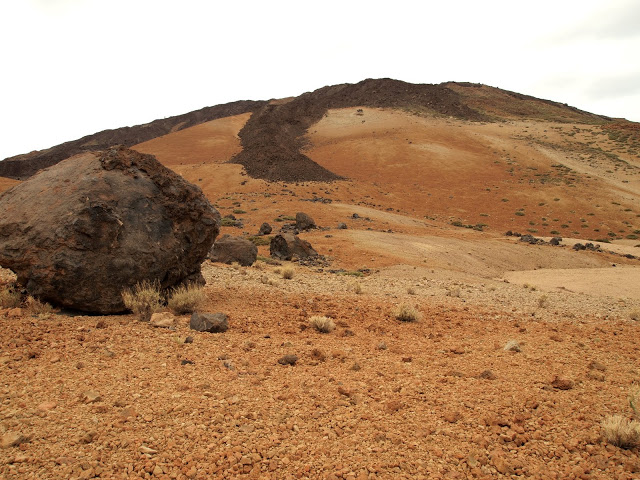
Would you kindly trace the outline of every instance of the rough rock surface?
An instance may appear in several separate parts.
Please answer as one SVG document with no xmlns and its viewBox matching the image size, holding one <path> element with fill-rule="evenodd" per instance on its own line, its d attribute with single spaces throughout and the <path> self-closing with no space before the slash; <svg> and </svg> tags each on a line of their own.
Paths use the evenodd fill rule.
<svg viewBox="0 0 640 480">
<path fill-rule="evenodd" d="M 190 321 L 190 328 L 199 332 L 220 333 L 227 331 L 229 327 L 227 314 L 219 313 L 198 313 L 196 312 L 192 314 Z"/>
<path fill-rule="evenodd" d="M 258 235 L 262 236 L 263 235 L 267 235 L 271 233 L 272 232 L 272 228 L 270 224 L 266 222 L 264 222 L 261 226 L 259 230 Z"/>
<path fill-rule="evenodd" d="M 144 280 L 157 281 L 163 289 L 185 282 L 202 281 L 200 267 L 219 231 L 219 215 L 199 189 L 160 164 L 154 157 L 120 147 L 115 147 L 103 152 L 87 153 L 70 158 L 40 173 L 0 196 L 0 265 L 13 270 L 30 294 L 60 306 L 95 313 L 115 313 L 125 310 L 121 295 L 122 290 Z"/>
<path fill-rule="evenodd" d="M 298 212 L 296 215 L 296 228 L 301 231 L 316 228 L 316 224 L 313 218 L 307 214 L 303 212 Z"/>
<path fill-rule="evenodd" d="M 301 259 L 309 257 L 317 256 L 318 254 L 312 247 L 308 241 L 304 240 L 293 234 L 289 233 L 282 233 L 273 237 L 270 243 L 270 255 L 275 258 L 283 260 L 291 260 L 294 255 Z"/>
<path fill-rule="evenodd" d="M 230 264 L 236 262 L 243 266 L 250 266 L 256 261 L 258 250 L 256 245 L 250 241 L 241 237 L 233 236 L 225 234 L 216 241 L 210 251 L 209 255 L 209 259 L 214 262 Z"/>
</svg>

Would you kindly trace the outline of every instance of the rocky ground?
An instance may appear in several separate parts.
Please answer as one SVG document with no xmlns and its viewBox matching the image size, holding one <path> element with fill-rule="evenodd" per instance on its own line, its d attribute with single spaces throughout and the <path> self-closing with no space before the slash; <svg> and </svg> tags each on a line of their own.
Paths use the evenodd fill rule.
<svg viewBox="0 0 640 480">
<path fill-rule="evenodd" d="M 189 330 L 189 316 L 179 317 L 176 328 L 155 328 L 129 315 L 93 317 L 56 313 L 38 318 L 16 310 L 1 312 L 0 475 L 4 478 L 180 478 L 540 478 L 633 479 L 640 475 L 639 450 L 625 450 L 607 444 L 601 437 L 601 420 L 610 414 L 631 414 L 626 398 L 633 383 L 638 380 L 637 301 L 591 296 L 569 292 L 546 292 L 498 280 L 464 283 L 427 268 L 395 267 L 360 276 L 319 272 L 317 267 L 296 266 L 293 279 L 282 279 L 282 267 L 261 262 L 250 268 L 205 264 L 207 302 L 203 310 L 227 312 L 231 328 L 220 335 Z M 401 303 L 417 306 L 423 317 L 416 323 L 398 322 L 391 311 Z M 330 316 L 338 327 L 325 335 L 308 326 L 312 315 Z M 297 356 L 295 365 L 281 365 L 278 360 L 289 354 Z M 516 341 L 521 351 L 504 351 L 509 341 Z"/>
</svg>

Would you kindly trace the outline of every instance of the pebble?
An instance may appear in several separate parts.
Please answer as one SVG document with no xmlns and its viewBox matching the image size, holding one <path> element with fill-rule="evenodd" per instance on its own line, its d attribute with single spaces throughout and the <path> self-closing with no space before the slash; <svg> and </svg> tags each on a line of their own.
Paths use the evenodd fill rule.
<svg viewBox="0 0 640 480">
<path fill-rule="evenodd" d="M 5 448 L 9 448 L 18 446 L 24 442 L 28 441 L 27 437 L 18 432 L 7 432 L 1 437 L 0 442 L 0 447 L 4 449 Z"/>
<path fill-rule="evenodd" d="M 297 356 L 293 354 L 288 354 L 281 357 L 278 361 L 278 363 L 284 365 L 292 365 L 292 366 L 296 364 L 298 360 Z"/>
</svg>

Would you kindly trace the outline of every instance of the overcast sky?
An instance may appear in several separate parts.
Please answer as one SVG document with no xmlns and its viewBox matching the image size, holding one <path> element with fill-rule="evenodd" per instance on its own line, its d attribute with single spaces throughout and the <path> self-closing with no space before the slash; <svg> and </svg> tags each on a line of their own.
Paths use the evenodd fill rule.
<svg viewBox="0 0 640 480">
<path fill-rule="evenodd" d="M 143 0 L 3 0 L 0 4 L 0 49 L 2 60 L 0 78 L 0 158 L 41 149 L 105 129 L 139 124 L 209 106 L 244 99 L 258 100 L 292 96 L 332 84 L 357 82 L 366 78 L 388 77 L 415 83 L 438 83 L 451 80 L 481 83 L 568 104 L 594 113 L 640 121 L 640 0 L 538 0 L 534 2 L 498 1 L 426 1 L 324 0 L 320 2 L 289 1 Z"/>
</svg>

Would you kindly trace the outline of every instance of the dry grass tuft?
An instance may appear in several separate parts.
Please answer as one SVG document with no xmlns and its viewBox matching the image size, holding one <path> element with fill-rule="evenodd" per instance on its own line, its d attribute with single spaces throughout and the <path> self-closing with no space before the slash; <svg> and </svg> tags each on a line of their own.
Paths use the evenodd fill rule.
<svg viewBox="0 0 640 480">
<path fill-rule="evenodd" d="M 359 295 L 365 293 L 361 284 L 356 282 L 356 283 L 353 284 L 352 288 L 355 294 Z"/>
<path fill-rule="evenodd" d="M 640 422 L 628 419 L 619 415 L 614 415 L 604 419 L 601 425 L 603 430 L 604 437 L 608 443 L 626 449 L 634 448 L 640 444 Z"/>
<path fill-rule="evenodd" d="M 53 311 L 53 307 L 49 303 L 43 302 L 36 298 L 28 295 L 24 303 L 24 307 L 27 313 L 31 315 L 50 315 Z"/>
<path fill-rule="evenodd" d="M 401 304 L 396 307 L 393 311 L 393 315 L 397 320 L 405 322 L 415 322 L 419 321 L 422 317 L 421 313 L 414 307 L 410 305 L 406 304 Z"/>
<path fill-rule="evenodd" d="M 158 284 L 146 281 L 137 284 L 131 289 L 127 289 L 122 292 L 122 298 L 126 308 L 130 310 L 136 315 L 138 315 L 140 320 L 147 322 L 150 320 L 152 314 L 158 311 L 162 308 L 162 300 Z"/>
<path fill-rule="evenodd" d="M 0 308 L 15 308 L 20 306 L 22 301 L 21 296 L 19 292 L 14 286 L 10 285 L 4 285 L 0 287 Z"/>
<path fill-rule="evenodd" d="M 312 316 L 309 320 L 310 325 L 314 328 L 319 332 L 324 333 L 329 333 L 336 328 L 334 321 L 330 318 L 323 316 Z"/>
<path fill-rule="evenodd" d="M 204 302 L 205 298 L 204 290 L 201 286 L 194 284 L 182 285 L 172 290 L 172 291 L 168 299 L 168 308 L 177 314 L 183 314 L 192 313 Z"/>
<path fill-rule="evenodd" d="M 538 304 L 539 308 L 546 308 L 548 305 L 548 300 L 549 300 L 547 295 L 542 295 L 538 300 Z"/>
<path fill-rule="evenodd" d="M 282 278 L 287 279 L 291 279 L 294 277 L 295 271 L 293 267 L 286 267 L 282 269 Z"/>
</svg>

